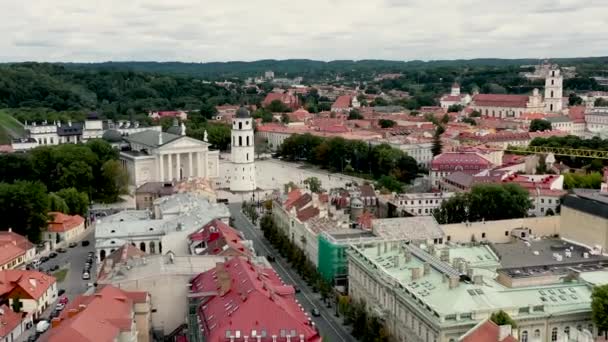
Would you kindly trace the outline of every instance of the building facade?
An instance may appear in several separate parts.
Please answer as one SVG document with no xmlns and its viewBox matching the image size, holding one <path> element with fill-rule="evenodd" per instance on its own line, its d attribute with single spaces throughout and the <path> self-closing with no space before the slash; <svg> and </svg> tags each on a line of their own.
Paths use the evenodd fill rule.
<svg viewBox="0 0 608 342">
<path fill-rule="evenodd" d="M 545 111 L 553 113 L 559 113 L 562 111 L 563 103 L 563 77 L 561 74 L 561 70 L 556 66 L 552 66 L 550 70 L 549 70 L 545 79 L 545 94 L 544 98 L 545 106 Z"/>
<path fill-rule="evenodd" d="M 148 182 L 164 182 L 199 177 L 213 179 L 219 177 L 219 151 L 210 151 L 208 143 L 185 136 L 185 127 L 182 123 L 180 135 L 150 130 L 130 135 L 125 139 L 129 145 L 129 150 L 120 152 L 120 159 L 129 176 L 130 183 L 137 187 Z"/>
<path fill-rule="evenodd" d="M 255 169 L 255 155 L 254 138 L 253 121 L 248 110 L 242 106 L 237 112 L 233 120 L 232 127 L 231 162 L 232 160 L 230 183 L 230 190 L 236 192 L 248 192 L 256 190 Z"/>
</svg>

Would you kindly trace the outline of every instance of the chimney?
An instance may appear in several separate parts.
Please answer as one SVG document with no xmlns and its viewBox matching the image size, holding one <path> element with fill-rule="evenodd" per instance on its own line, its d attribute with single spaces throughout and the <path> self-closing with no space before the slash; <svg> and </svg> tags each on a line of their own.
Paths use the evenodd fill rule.
<svg viewBox="0 0 608 342">
<path fill-rule="evenodd" d="M 428 247 L 428 253 L 431 255 L 435 256 L 435 245 L 431 244 L 429 244 Z"/>
<path fill-rule="evenodd" d="M 78 309 L 69 309 L 68 312 L 68 317 L 70 318 L 76 315 L 79 311 Z"/>
<path fill-rule="evenodd" d="M 511 335 L 512 331 L 512 329 L 511 325 L 500 325 L 499 328 L 499 332 L 498 341 L 500 342 L 504 341 L 507 337 Z"/>
<path fill-rule="evenodd" d="M 458 264 L 458 270 L 461 274 L 464 273 L 465 273 L 467 266 L 466 262 L 464 260 L 460 260 L 460 262 Z"/>
<path fill-rule="evenodd" d="M 162 133 L 163 132 L 159 132 L 158 141 L 158 145 L 162 145 L 163 144 Z"/>
<path fill-rule="evenodd" d="M 482 285 L 483 281 L 483 279 L 482 275 L 475 275 L 474 277 L 473 275 L 473 280 L 474 284 L 478 285 Z"/>
<path fill-rule="evenodd" d="M 257 342 L 261 342 L 261 340 L 262 336 L 260 335 L 258 335 L 256 336 Z"/>
<path fill-rule="evenodd" d="M 415 267 L 410 269 L 411 271 L 411 275 L 412 281 L 418 280 L 421 276 L 421 269 L 419 267 Z"/>
<path fill-rule="evenodd" d="M 9 233 L 12 232 L 12 228 L 9 227 L 8 230 Z"/>
<path fill-rule="evenodd" d="M 51 320 L 51 327 L 54 328 L 58 327 L 60 325 L 61 321 L 62 320 L 58 317 L 56 317 Z"/>
<path fill-rule="evenodd" d="M 453 276 L 449 277 L 449 289 L 453 289 L 459 286 L 459 284 L 460 278 L 457 276 Z"/>
<path fill-rule="evenodd" d="M 406 250 L 404 254 L 405 258 L 405 263 L 409 263 L 411 260 L 411 254 L 410 252 Z"/>
<path fill-rule="evenodd" d="M 467 265 L 466 269 L 466 273 L 469 278 L 473 279 L 473 268 Z"/>
<path fill-rule="evenodd" d="M 427 262 L 426 261 L 423 265 L 423 273 L 425 276 L 430 274 L 431 268 L 429 263 Z"/>
</svg>

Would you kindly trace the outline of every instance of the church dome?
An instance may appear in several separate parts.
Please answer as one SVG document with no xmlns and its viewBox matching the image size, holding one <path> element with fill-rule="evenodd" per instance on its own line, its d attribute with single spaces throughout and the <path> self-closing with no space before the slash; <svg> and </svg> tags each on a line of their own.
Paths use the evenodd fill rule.
<svg viewBox="0 0 608 342">
<path fill-rule="evenodd" d="M 240 107 L 237 111 L 236 113 L 236 117 L 239 118 L 250 118 L 250 114 L 248 110 L 244 107 Z"/>
<path fill-rule="evenodd" d="M 122 142 L 123 138 L 120 132 L 116 130 L 106 130 L 102 136 L 102 139 L 110 143 Z"/>
</svg>

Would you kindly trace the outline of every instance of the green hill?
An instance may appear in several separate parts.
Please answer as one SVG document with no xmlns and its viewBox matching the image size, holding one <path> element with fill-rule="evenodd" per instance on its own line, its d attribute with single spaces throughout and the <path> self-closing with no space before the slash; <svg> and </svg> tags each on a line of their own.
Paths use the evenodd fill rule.
<svg viewBox="0 0 608 342">
<path fill-rule="evenodd" d="M 0 144 L 10 144 L 11 139 L 23 137 L 25 136 L 25 130 L 22 124 L 5 111 L 0 109 Z"/>
</svg>

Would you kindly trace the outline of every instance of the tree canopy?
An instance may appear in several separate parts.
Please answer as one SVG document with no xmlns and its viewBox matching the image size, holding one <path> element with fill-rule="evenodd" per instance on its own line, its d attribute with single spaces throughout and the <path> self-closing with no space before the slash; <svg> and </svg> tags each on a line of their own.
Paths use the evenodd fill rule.
<svg viewBox="0 0 608 342">
<path fill-rule="evenodd" d="M 551 130 L 552 128 L 551 124 L 549 121 L 541 119 L 533 119 L 529 127 L 529 132 L 544 131 Z"/>
<path fill-rule="evenodd" d="M 450 199 L 443 202 L 433 213 L 438 222 L 442 224 L 469 222 L 475 222 L 485 220 L 499 220 L 526 217 L 531 205 L 528 191 L 516 184 L 484 184 L 474 186 L 469 193 L 458 193 Z"/>
<path fill-rule="evenodd" d="M 500 326 L 501 325 L 511 325 L 512 328 L 517 328 L 517 324 L 516 323 L 509 315 L 509 314 L 502 310 L 500 310 L 500 311 L 492 313 L 490 317 L 490 320 L 496 324 Z"/>
<path fill-rule="evenodd" d="M 603 285 L 599 286 L 594 286 L 591 296 L 591 313 L 592 319 L 594 323 L 597 327 L 599 332 L 603 333 L 604 337 L 608 339 L 608 285 Z"/>
</svg>

